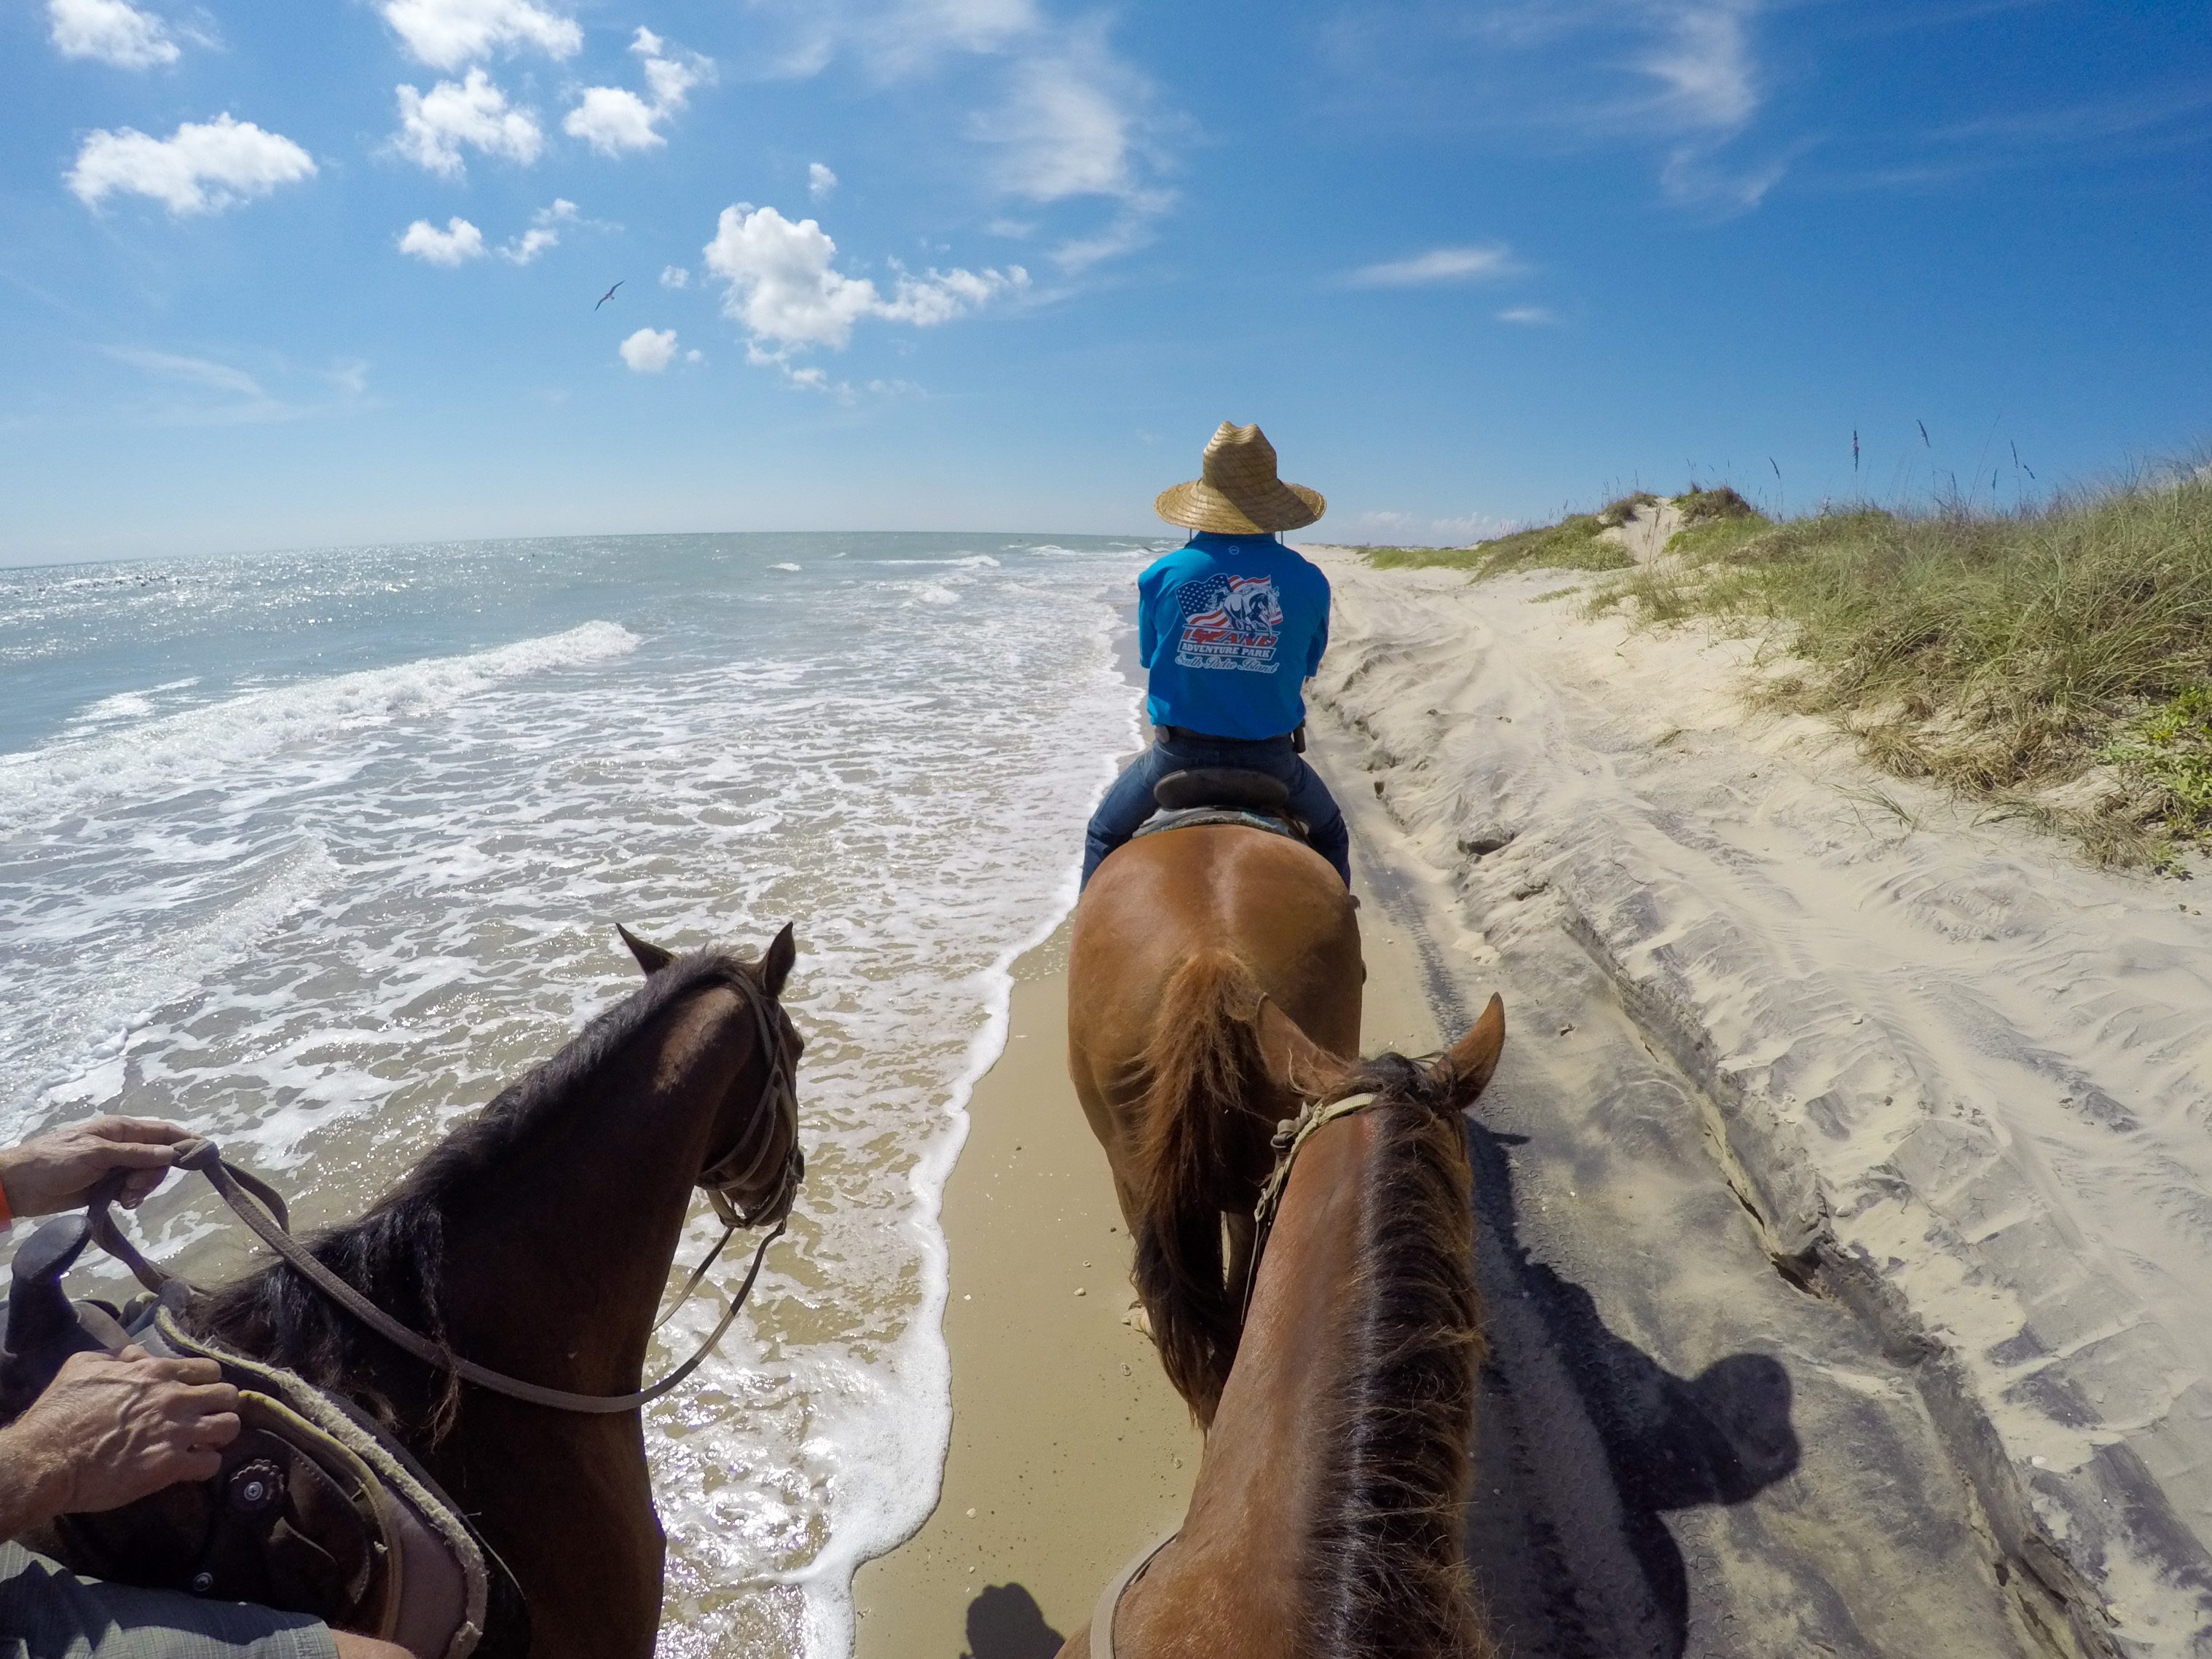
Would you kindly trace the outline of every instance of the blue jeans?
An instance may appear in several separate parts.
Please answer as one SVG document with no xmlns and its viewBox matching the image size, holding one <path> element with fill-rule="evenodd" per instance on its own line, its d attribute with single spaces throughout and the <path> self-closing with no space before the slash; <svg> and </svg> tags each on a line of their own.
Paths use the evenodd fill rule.
<svg viewBox="0 0 2212 1659">
<path fill-rule="evenodd" d="M 1310 844 L 1333 866 L 1349 888 L 1349 833 L 1340 810 L 1321 778 L 1296 752 L 1291 736 L 1242 742 L 1179 733 L 1172 738 L 1164 730 L 1157 735 L 1153 745 L 1134 759 L 1109 788 L 1088 823 L 1082 880 L 1086 885 L 1102 860 L 1123 843 L 1158 810 L 1152 791 L 1161 776 L 1185 769 L 1224 767 L 1261 772 L 1283 782 L 1291 790 L 1286 809 L 1308 825 Z"/>
</svg>

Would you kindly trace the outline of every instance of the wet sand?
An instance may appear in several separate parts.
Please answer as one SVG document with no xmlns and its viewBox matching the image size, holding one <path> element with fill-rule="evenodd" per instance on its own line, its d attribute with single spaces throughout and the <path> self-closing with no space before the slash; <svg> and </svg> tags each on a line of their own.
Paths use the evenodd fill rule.
<svg viewBox="0 0 2212 1659">
<path fill-rule="evenodd" d="M 1129 1248 L 1102 1153 L 1084 1120 L 1066 1072 L 1066 926 L 1017 965 L 1007 1047 L 972 1099 L 970 1134 L 944 1196 L 951 1289 L 944 1333 L 951 1355 L 953 1423 L 941 1498 L 918 1535 L 856 1576 L 857 1659 L 1048 1659 L 1087 1620 L 1101 1588 L 1132 1555 L 1181 1519 L 1197 1466 L 1200 1437 L 1164 1379 L 1149 1340 L 1130 1324 Z M 1419 955 L 1389 927 L 1370 921 L 1364 1046 L 1424 1052 L 1439 1042 L 1421 992 Z"/>
<path fill-rule="evenodd" d="M 969 1135 L 945 1194 L 943 1221 L 951 1260 L 945 1334 L 951 1357 L 953 1424 L 939 1504 L 922 1530 L 899 1550 L 861 1569 L 855 1583 L 858 1659 L 1025 1659 L 1057 1651 L 1060 1636 L 1081 1625 L 1100 1586 L 1130 1553 L 1181 1516 L 1196 1465 L 1200 1436 L 1162 1375 L 1147 1339 L 1127 1323 L 1129 1246 L 1104 1165 L 1066 1077 L 1066 927 L 1016 966 L 1006 1050 L 974 1092 Z"/>
</svg>

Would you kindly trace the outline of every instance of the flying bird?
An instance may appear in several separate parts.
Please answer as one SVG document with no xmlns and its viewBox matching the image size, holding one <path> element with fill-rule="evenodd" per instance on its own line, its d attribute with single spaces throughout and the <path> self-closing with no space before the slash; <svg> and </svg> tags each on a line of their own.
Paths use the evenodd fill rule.
<svg viewBox="0 0 2212 1659">
<path fill-rule="evenodd" d="M 615 291 L 623 285 L 623 281 L 617 281 L 600 298 L 594 307 L 595 312 L 614 296 Z"/>
</svg>

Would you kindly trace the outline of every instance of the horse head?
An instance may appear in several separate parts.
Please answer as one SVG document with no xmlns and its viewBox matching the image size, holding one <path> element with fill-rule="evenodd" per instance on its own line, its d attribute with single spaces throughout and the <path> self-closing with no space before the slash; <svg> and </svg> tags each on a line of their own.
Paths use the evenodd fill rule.
<svg viewBox="0 0 2212 1659">
<path fill-rule="evenodd" d="M 793 928 L 787 923 L 757 962 L 738 964 L 746 981 L 730 987 L 752 1007 L 757 1039 L 752 1060 L 732 1075 L 714 1114 L 709 1144 L 714 1150 L 700 1178 L 726 1221 L 748 1225 L 773 1224 L 787 1214 L 805 1169 L 799 1146 L 795 1073 L 805 1043 L 778 1000 L 796 957 Z M 617 931 L 648 979 L 680 960 L 676 953 L 642 939 L 618 922 Z"/>
</svg>

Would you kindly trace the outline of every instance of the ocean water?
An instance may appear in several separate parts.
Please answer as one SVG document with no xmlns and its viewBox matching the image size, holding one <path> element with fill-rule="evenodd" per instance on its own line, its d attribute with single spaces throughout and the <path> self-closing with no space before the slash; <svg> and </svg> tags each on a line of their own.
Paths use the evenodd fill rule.
<svg viewBox="0 0 2212 1659">
<path fill-rule="evenodd" d="M 654 1481 L 671 1548 L 662 1653 L 839 1656 L 849 1648 L 852 1572 L 919 1526 L 933 1502 L 950 1419 L 939 1195 L 964 1132 L 967 1089 L 1003 1042 L 1009 964 L 1073 903 L 1083 819 L 1138 729 L 1114 642 L 1146 543 L 916 534 L 575 538 L 0 572 L 0 1135 L 14 1137 L 100 1109 L 177 1119 L 286 1188 L 302 1225 L 355 1213 L 465 1115 L 637 982 L 612 924 L 682 949 L 720 941 L 757 948 L 792 920 L 802 952 L 786 1002 L 809 1042 L 800 1079 L 807 1182 L 747 1312 L 699 1376 L 647 1413 Z M 245 1260 L 201 1183 L 173 1182 L 140 1213 L 154 1249 L 211 1279 Z M 653 1372 L 689 1352 L 714 1316 L 702 1296 L 665 1328 Z M 687 1261 L 714 1237 L 702 1206 L 684 1244 Z M 745 1252 L 716 1273 L 733 1290 Z"/>
</svg>

